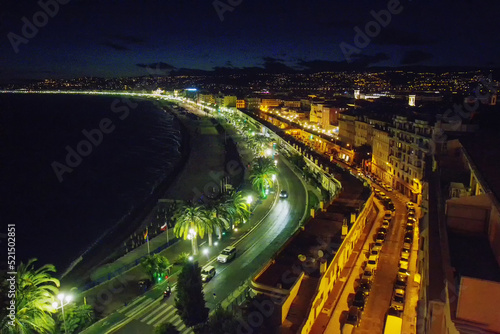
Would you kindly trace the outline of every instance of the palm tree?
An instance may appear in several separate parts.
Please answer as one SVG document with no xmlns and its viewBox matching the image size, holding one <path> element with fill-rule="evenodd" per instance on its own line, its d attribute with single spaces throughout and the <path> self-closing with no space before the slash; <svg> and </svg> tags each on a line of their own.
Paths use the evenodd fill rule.
<svg viewBox="0 0 500 334">
<path fill-rule="evenodd" d="M 153 281 L 159 277 L 163 277 L 167 273 L 171 266 L 169 260 L 164 256 L 157 254 L 153 254 L 155 255 L 150 255 L 144 258 L 141 262 L 141 264 L 148 274 L 149 274 Z"/>
<path fill-rule="evenodd" d="M 258 158 L 254 161 L 250 175 L 250 179 L 255 189 L 261 193 L 264 198 L 265 192 L 267 188 L 272 187 L 274 182 L 272 175 L 277 174 L 278 170 L 273 160 L 269 158 Z"/>
<path fill-rule="evenodd" d="M 219 239 L 223 238 L 222 237 L 222 230 L 230 228 L 230 214 L 226 207 L 224 202 L 225 198 L 223 194 L 216 199 L 206 204 L 206 208 L 207 216 L 210 221 L 212 232 L 208 234 L 209 246 L 212 246 L 212 234 L 215 229 L 217 229 L 219 235 Z"/>
<path fill-rule="evenodd" d="M 244 222 L 249 219 L 250 213 L 250 206 L 247 202 L 246 198 L 244 198 L 241 191 L 232 191 L 224 195 L 225 199 L 225 207 L 232 224 L 236 226 Z"/>
<path fill-rule="evenodd" d="M 55 328 L 55 322 L 52 316 L 55 310 L 52 304 L 56 299 L 55 296 L 58 294 L 60 283 L 57 278 L 52 277 L 51 273 L 56 271 L 55 267 L 50 264 L 45 265 L 35 270 L 34 264 L 38 259 L 31 259 L 25 264 L 21 262 L 18 267 L 16 276 L 17 284 L 17 288 L 15 294 L 15 305 L 16 311 L 15 318 L 10 320 L 8 316 L 2 318 L 1 333 L 53 333 Z"/>
<path fill-rule="evenodd" d="M 198 247 L 197 238 L 198 234 L 202 239 L 206 231 L 210 229 L 210 223 L 206 211 L 202 205 L 187 203 L 180 208 L 176 215 L 176 224 L 174 227 L 174 232 L 177 237 L 183 237 L 184 240 L 191 238 L 193 255 L 198 255 Z"/>
<path fill-rule="evenodd" d="M 265 154 L 265 150 L 269 145 L 269 140 L 265 136 L 257 134 L 249 137 L 247 142 L 249 147 L 251 147 L 255 154 L 255 155 L 259 156 L 263 156 Z"/>
</svg>

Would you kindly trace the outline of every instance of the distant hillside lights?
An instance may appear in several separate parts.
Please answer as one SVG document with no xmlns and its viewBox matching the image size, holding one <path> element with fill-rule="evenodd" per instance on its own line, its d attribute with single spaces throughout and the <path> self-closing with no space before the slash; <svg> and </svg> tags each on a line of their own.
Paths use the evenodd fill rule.
<svg viewBox="0 0 500 334">
<path fill-rule="evenodd" d="M 38 34 L 39 28 L 46 26 L 49 20 L 49 17 L 54 18 L 59 11 L 60 4 L 63 5 L 67 4 L 72 0 L 38 0 L 38 5 L 43 9 L 34 13 L 32 18 L 32 22 L 25 16 L 20 19 L 24 23 L 21 29 L 21 36 L 12 32 L 7 33 L 7 37 L 11 44 L 13 49 L 16 54 L 19 52 L 19 45 L 28 43 L 30 39 L 34 38 Z"/>
<path fill-rule="evenodd" d="M 392 15 L 396 15 L 402 13 L 403 7 L 398 0 L 389 0 L 387 4 L 387 10 L 384 9 L 377 12 L 373 10 L 369 12 L 376 21 L 369 21 L 364 28 L 364 32 L 357 26 L 353 27 L 356 34 L 354 38 L 354 46 L 350 44 L 343 42 L 339 45 L 346 60 L 349 64 L 354 60 L 350 59 L 352 55 L 361 53 L 361 50 L 368 46 L 373 38 L 377 37 L 380 33 L 383 27 L 387 27 L 390 23 L 392 19 Z"/>
</svg>

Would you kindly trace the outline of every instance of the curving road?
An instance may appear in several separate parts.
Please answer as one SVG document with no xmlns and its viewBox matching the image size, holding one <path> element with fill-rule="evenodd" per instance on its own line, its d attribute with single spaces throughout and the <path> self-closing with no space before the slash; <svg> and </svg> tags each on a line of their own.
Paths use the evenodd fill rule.
<svg viewBox="0 0 500 334">
<path fill-rule="evenodd" d="M 228 264 L 221 264 L 212 259 L 211 264 L 215 266 L 217 273 L 215 277 L 205 285 L 204 289 L 207 308 L 212 309 L 225 299 L 266 264 L 269 260 L 291 236 L 295 232 L 304 213 L 307 195 L 301 181 L 289 167 L 280 158 L 278 165 L 280 173 L 278 177 L 279 185 L 277 191 L 287 190 L 289 194 L 288 199 L 281 199 L 277 197 L 272 208 L 259 224 L 254 227 L 246 236 L 232 243 L 238 248 L 236 258 Z M 174 306 L 175 288 L 172 295 L 165 303 L 159 299 L 143 296 L 133 304 L 119 310 L 122 327 L 105 331 L 109 333 L 152 333 L 155 326 L 165 322 L 172 322 L 183 333 L 192 333 L 191 329 L 184 326 L 177 314 Z"/>
</svg>

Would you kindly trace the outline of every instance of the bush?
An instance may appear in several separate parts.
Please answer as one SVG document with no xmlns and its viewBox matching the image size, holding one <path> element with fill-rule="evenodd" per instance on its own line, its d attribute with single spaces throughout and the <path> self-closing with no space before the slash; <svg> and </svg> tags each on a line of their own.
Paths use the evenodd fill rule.
<svg viewBox="0 0 500 334">
<path fill-rule="evenodd" d="M 189 261 L 189 258 L 190 254 L 186 252 L 184 252 L 180 254 L 179 255 L 175 261 L 175 264 L 182 265 L 183 265 Z"/>
</svg>

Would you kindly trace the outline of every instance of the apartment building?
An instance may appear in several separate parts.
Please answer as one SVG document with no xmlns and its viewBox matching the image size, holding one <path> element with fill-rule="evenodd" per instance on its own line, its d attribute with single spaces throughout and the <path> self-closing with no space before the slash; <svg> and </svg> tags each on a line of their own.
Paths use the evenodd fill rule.
<svg viewBox="0 0 500 334">
<path fill-rule="evenodd" d="M 246 105 L 246 101 L 243 99 L 238 99 L 240 100 L 236 100 L 236 108 L 239 109 L 245 109 Z"/>
<path fill-rule="evenodd" d="M 245 98 L 245 104 L 247 109 L 250 110 L 259 110 L 259 109 L 261 105 L 261 98 L 257 97 L 249 97 Z"/>
</svg>

